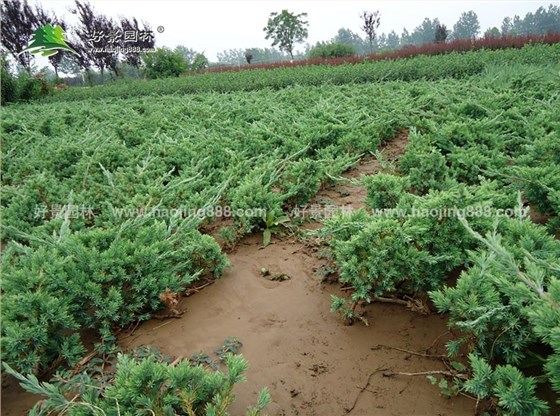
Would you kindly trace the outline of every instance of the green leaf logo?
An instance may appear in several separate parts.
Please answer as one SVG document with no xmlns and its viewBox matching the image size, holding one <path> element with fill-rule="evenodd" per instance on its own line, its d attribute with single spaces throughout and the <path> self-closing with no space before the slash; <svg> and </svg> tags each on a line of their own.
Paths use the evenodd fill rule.
<svg viewBox="0 0 560 416">
<path fill-rule="evenodd" d="M 58 25 L 53 27 L 51 24 L 47 24 L 36 30 L 28 47 L 19 53 L 29 52 L 33 54 L 41 53 L 42 56 L 50 56 L 56 54 L 60 49 L 78 55 L 76 51 L 69 47 L 67 43 L 66 43 L 64 30 Z"/>
</svg>

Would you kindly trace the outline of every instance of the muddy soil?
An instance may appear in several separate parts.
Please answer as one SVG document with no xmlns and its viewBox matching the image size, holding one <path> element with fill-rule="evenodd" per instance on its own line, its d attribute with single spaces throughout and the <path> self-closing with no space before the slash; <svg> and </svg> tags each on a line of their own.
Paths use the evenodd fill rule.
<svg viewBox="0 0 560 416">
<path fill-rule="evenodd" d="M 338 283 L 325 283 L 318 270 L 326 262 L 317 257 L 317 249 L 294 237 L 274 237 L 271 245 L 262 249 L 262 235 L 246 237 L 229 256 L 231 265 L 222 278 L 195 295 L 182 299 L 178 307 L 187 311 L 181 319 L 150 320 L 120 339 L 120 345 L 127 350 L 140 345 L 153 345 L 172 357 L 189 357 L 200 351 L 210 354 L 229 336 L 238 338 L 243 344 L 240 351 L 249 362 L 248 381 L 236 387 L 237 400 L 231 410 L 233 415 L 243 415 L 246 406 L 254 403 L 259 390 L 266 385 L 270 390 L 272 401 L 266 412 L 271 416 L 303 415 L 307 416 L 380 415 L 473 415 L 475 402 L 465 397 L 446 399 L 441 396 L 437 387 L 431 385 L 424 376 L 415 377 L 399 376 L 388 378 L 383 376 L 384 370 L 414 372 L 446 369 L 441 362 L 386 348 L 371 348 L 381 344 L 424 353 L 431 345 L 430 353 L 443 353 L 446 340 L 446 320 L 437 315 L 422 316 L 398 305 L 373 303 L 365 308 L 369 327 L 359 322 L 351 326 L 345 326 L 338 315 L 330 312 L 331 294 L 345 296 Z M 355 208 L 364 206 L 365 190 L 357 185 L 343 184 L 321 190 L 315 201 L 320 202 L 326 199 L 338 206 L 349 205 Z M 3 402 L 2 415 L 21 415 L 33 402 L 33 396 L 16 393 L 12 382 Z M 396 161 L 406 147 L 407 136 L 405 132 L 383 147 L 385 160 Z M 376 158 L 367 158 L 344 176 L 357 179 L 361 174 L 373 174 L 382 168 Z M 260 273 L 262 268 L 291 277 L 283 281 L 272 281 Z"/>
<path fill-rule="evenodd" d="M 259 390 L 266 385 L 271 390 L 272 402 L 267 411 L 270 416 L 293 415 L 472 415 L 475 402 L 465 397 L 446 399 L 423 377 L 384 377 L 382 373 L 387 370 L 413 372 L 445 369 L 440 362 L 388 349 L 372 349 L 375 345 L 382 344 L 424 353 L 440 335 L 446 333 L 446 320 L 437 315 L 421 316 L 398 305 L 372 304 L 365 309 L 369 327 L 359 323 L 345 327 L 338 315 L 330 312 L 330 295 L 346 296 L 338 284 L 328 284 L 317 271 L 326 262 L 318 258 L 316 248 L 307 246 L 301 239 L 273 237 L 273 243 L 262 249 L 262 236 L 254 235 L 243 240 L 229 256 L 232 265 L 221 279 L 195 296 L 184 299 L 179 306 L 188 310 L 182 319 L 165 322 L 154 320 L 141 325 L 130 337 L 121 340 L 121 344 L 127 348 L 143 345 L 154 345 L 168 355 L 188 357 L 201 351 L 209 354 L 229 336 L 235 336 L 244 344 L 240 351 L 249 361 L 248 381 L 236 387 L 238 399 L 231 410 L 234 415 L 242 415 L 246 406 L 255 402 Z M 341 184 L 320 191 L 314 202 L 357 208 L 364 206 L 366 191 L 359 185 Z M 382 148 L 384 161 L 396 163 L 406 148 L 408 134 L 404 132 Z M 380 171 L 384 165 L 371 156 L 343 176 L 354 178 Z M 291 277 L 284 281 L 271 281 L 261 274 L 261 268 Z M 443 353 L 446 337 L 442 335 L 429 353 Z M 319 224 L 307 224 L 306 228 L 317 228 Z"/>
</svg>

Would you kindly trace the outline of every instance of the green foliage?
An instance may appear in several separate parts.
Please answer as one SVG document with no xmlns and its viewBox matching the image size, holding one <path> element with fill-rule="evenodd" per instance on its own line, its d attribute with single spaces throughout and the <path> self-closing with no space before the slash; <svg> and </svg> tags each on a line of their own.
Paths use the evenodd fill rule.
<svg viewBox="0 0 560 416">
<path fill-rule="evenodd" d="M 409 190 L 410 186 L 408 177 L 402 177 L 394 175 L 382 173 L 377 173 L 379 174 L 363 177 L 362 180 L 367 192 L 367 204 L 372 209 L 378 209 L 395 208 L 400 199 L 405 192 Z"/>
<path fill-rule="evenodd" d="M 440 312 L 450 312 L 450 326 L 458 329 L 462 336 L 448 344 L 450 354 L 455 355 L 462 344 L 467 345 L 473 375 L 464 384 L 465 390 L 481 399 L 494 395 L 498 400 L 498 406 L 508 414 L 517 415 L 533 414 L 538 415 L 547 411 L 548 406 L 534 395 L 536 382 L 535 378 L 526 378 L 514 365 L 529 364 L 532 357 L 537 357 L 539 364 L 545 362 L 546 377 L 556 392 L 560 391 L 560 379 L 557 372 L 560 353 L 560 345 L 557 334 L 560 323 L 559 293 L 560 283 L 560 242 L 547 234 L 543 228 L 529 222 L 514 219 L 505 221 L 499 228 L 483 237 L 475 231 L 463 220 L 464 227 L 484 245 L 479 251 L 471 254 L 472 267 L 462 273 L 455 288 L 446 288 L 431 293 L 432 300 Z M 532 352 L 531 347 L 539 343 L 548 345 L 552 352 L 546 356 L 539 356 Z M 496 361 L 507 363 L 492 368 L 491 363 Z"/>
<path fill-rule="evenodd" d="M 322 164 L 316 160 L 309 158 L 305 158 L 300 160 L 295 161 L 286 167 L 279 181 L 279 185 L 286 196 L 286 203 L 293 206 L 298 205 L 302 205 L 308 203 L 314 195 L 318 192 L 325 174 Z"/>
<path fill-rule="evenodd" d="M 3 349 L 3 358 L 19 370 L 37 374 L 58 358 L 71 365 L 78 361 L 84 350 L 78 335 L 70 331 L 88 327 L 97 330 L 103 339 L 111 343 L 113 328 L 122 328 L 136 321 L 148 319 L 151 312 L 163 307 L 158 296 L 168 288 L 172 291 L 179 291 L 203 274 L 219 276 L 228 262 L 213 239 L 194 230 L 171 231 L 164 222 L 145 223 L 141 226 L 126 222 L 121 228 L 95 229 L 70 234 L 67 230 L 68 224 L 64 221 L 58 237 L 46 237 L 46 244 L 31 241 L 31 247 L 11 246 L 4 256 L 2 335 L 4 344 L 13 348 Z"/>
<path fill-rule="evenodd" d="M 470 354 L 469 359 L 473 374 L 471 379 L 464 383 L 464 390 L 474 395 L 480 400 L 486 399 L 493 396 L 497 397 L 497 404 L 504 414 L 515 416 L 521 416 L 530 415 L 534 416 L 543 415 L 548 413 L 549 407 L 544 401 L 535 397 L 536 382 L 535 378 L 524 376 L 519 369 L 510 365 L 498 365 L 494 369 L 483 359 L 474 354 Z"/>
<path fill-rule="evenodd" d="M 308 37 L 308 29 L 307 31 L 308 22 L 302 19 L 307 18 L 307 13 L 294 14 L 285 9 L 280 13 L 274 12 L 270 14 L 266 27 L 263 29 L 266 33 L 266 39 L 272 39 L 272 47 L 277 46 L 282 50 L 288 53 L 293 58 L 293 49 L 295 44 L 303 42 Z"/>
<path fill-rule="evenodd" d="M 338 30 L 338 31 L 336 36 L 332 39 L 332 43 L 337 44 L 341 44 L 345 45 L 350 46 L 355 53 L 361 55 L 365 54 L 368 50 L 367 43 L 357 34 L 346 28 L 342 28 Z"/>
<path fill-rule="evenodd" d="M 3 341 L 14 348 L 3 351 L 3 359 L 15 368 L 40 373 L 54 362 L 70 365 L 80 359 L 80 339 L 66 339 L 83 328 L 94 328 L 110 346 L 113 330 L 147 318 L 162 306 L 158 295 L 168 287 L 177 292 L 195 278 L 219 276 L 227 263 L 213 239 L 195 230 L 221 217 L 232 217 L 234 222 L 226 235 L 231 245 L 246 233 L 267 228 L 267 216 L 272 213 L 268 226 L 271 233 L 284 222 L 281 217 L 295 206 L 309 202 L 324 181 L 335 178 L 355 163 L 363 149 L 377 147 L 385 125 L 379 111 L 400 111 L 407 92 L 396 85 L 394 94 L 384 95 L 380 85 L 308 87 L 227 95 L 203 94 L 192 96 L 141 97 L 118 101 L 58 103 L 47 106 L 17 104 L 3 111 L 2 243 L 14 242 L 4 256 Z M 51 304 L 61 311 L 56 317 L 47 314 Z M 59 359 L 61 347 L 66 343 L 67 358 Z M 18 302 L 34 313 L 25 315 Z M 372 105 L 370 96 L 380 97 Z"/>
<path fill-rule="evenodd" d="M 7 103 L 12 102 L 16 100 L 16 92 L 17 88 L 16 84 L 16 80 L 12 74 L 9 69 L 9 64 L 4 53 L 0 53 L 0 85 L 1 89 L 0 94 L 0 102 L 3 106 Z"/>
<path fill-rule="evenodd" d="M 355 55 L 355 51 L 351 46 L 340 43 L 319 43 L 309 51 L 309 59 L 320 58 L 333 58 L 349 56 Z"/>
<path fill-rule="evenodd" d="M 140 358 L 124 354 L 119 354 L 113 379 L 108 384 L 84 374 L 54 383 L 41 382 L 34 376 L 23 376 L 4 364 L 6 371 L 21 381 L 21 385 L 30 392 L 47 397 L 35 405 L 31 414 L 41 415 L 54 411 L 76 415 L 154 415 L 159 416 L 181 414 L 197 416 L 229 416 L 227 409 L 236 399 L 232 391 L 235 384 L 245 381 L 244 374 L 249 366 L 242 356 L 229 353 L 224 359 L 227 372 L 208 370 L 199 365 L 193 366 L 186 359 L 174 365 L 163 361 L 154 353 Z M 256 406 L 248 409 L 247 415 L 258 416 L 271 400 L 267 389 L 263 389 L 260 394 Z"/>
<path fill-rule="evenodd" d="M 114 97 L 125 98 L 153 95 L 163 96 L 168 95 L 194 94 L 204 92 L 219 92 L 250 91 L 266 89 L 280 89 L 295 85 L 306 86 L 360 84 L 385 81 L 435 80 L 452 78 L 461 79 L 488 71 L 496 66 L 522 64 L 547 65 L 560 60 L 560 49 L 555 45 L 528 45 L 521 49 L 489 50 L 474 51 L 436 56 L 419 56 L 391 61 L 380 61 L 372 62 L 365 60 L 358 64 L 347 64 L 335 66 L 317 65 L 290 68 L 254 69 L 246 71 L 213 73 L 208 72 L 191 77 L 183 77 L 173 80 L 153 80 L 141 83 L 118 82 L 96 88 L 71 88 L 48 99 L 52 101 L 82 100 Z"/>
<path fill-rule="evenodd" d="M 145 74 L 148 79 L 164 78 L 171 77 L 177 77 L 187 71 L 188 67 L 188 63 L 184 58 L 180 51 L 174 51 L 166 47 L 157 48 L 155 52 L 149 53 L 145 53 L 142 58 L 146 67 L 145 70 Z M 199 65 L 203 62 L 199 57 Z"/>
<path fill-rule="evenodd" d="M 340 274 L 340 281 L 351 286 L 354 290 L 350 298 L 353 305 L 360 301 L 371 302 L 371 296 L 393 295 L 410 296 L 417 292 L 440 287 L 450 271 L 465 264 L 468 250 L 474 247 L 474 241 L 464 229 L 457 217 L 462 213 L 474 217 L 474 224 L 482 229 L 490 227 L 496 209 L 493 205 L 493 194 L 480 189 L 457 185 L 444 191 L 431 191 L 423 196 L 415 196 L 404 191 L 396 192 L 398 186 L 406 185 L 406 179 L 384 174 L 379 174 L 372 177 L 368 191 L 368 199 L 373 206 L 391 209 L 370 214 L 360 210 L 350 216 L 340 215 L 326 221 L 321 234 L 327 238 L 334 253 Z M 395 180 L 395 192 L 388 197 L 378 190 Z"/>
<path fill-rule="evenodd" d="M 453 32 L 452 34 L 454 39 L 475 39 L 478 35 L 480 31 L 480 25 L 477 14 L 472 10 L 467 12 L 463 12 L 458 20 L 453 27 Z"/>
<path fill-rule="evenodd" d="M 31 76 L 26 72 L 22 72 L 17 76 L 16 86 L 17 96 L 18 100 L 27 101 L 35 100 L 52 94 L 53 87 L 45 80 L 43 78 Z"/>
<path fill-rule="evenodd" d="M 560 156 L 560 144 L 558 132 L 550 132 L 550 133 L 537 138 L 526 146 L 526 153 L 519 157 L 520 166 L 510 168 L 506 174 L 511 182 L 524 191 L 524 196 L 539 209 L 540 213 L 560 215 Z"/>
<path fill-rule="evenodd" d="M 280 226 L 286 226 L 290 222 L 290 218 L 287 216 L 275 217 L 274 212 L 269 211 L 263 218 L 265 224 L 265 228 L 263 232 L 263 246 L 265 247 L 269 245 L 271 241 L 272 234 L 276 234 L 281 232 Z"/>
<path fill-rule="evenodd" d="M 409 279 L 411 285 L 420 283 L 413 278 L 418 275 L 423 268 L 423 264 L 431 261 L 428 254 L 420 251 L 414 244 L 415 234 L 422 231 L 397 219 L 387 218 L 381 218 L 371 222 L 347 241 L 334 240 L 332 246 L 335 253 L 335 258 L 340 268 L 340 282 L 349 283 L 355 288 L 355 292 L 352 296 L 352 301 L 363 300 L 370 301 L 370 291 L 375 297 L 396 290 L 398 285 Z"/>
<path fill-rule="evenodd" d="M 424 192 L 430 189 L 441 189 L 446 187 L 446 181 L 449 177 L 449 170 L 447 166 L 445 157 L 441 154 L 440 150 L 434 147 L 426 147 L 422 145 L 416 146 L 413 140 L 411 144 L 401 161 L 401 171 L 409 176 L 411 186 L 420 192 Z"/>
<path fill-rule="evenodd" d="M 235 217 L 245 233 L 249 233 L 257 227 L 266 226 L 266 218 L 278 218 L 282 216 L 282 210 L 281 206 L 284 198 L 278 193 L 271 189 L 270 185 L 268 185 L 257 182 L 252 178 L 247 178 L 234 192 L 231 198 L 231 205 L 234 212 L 242 214 Z"/>
<path fill-rule="evenodd" d="M 458 338 L 448 345 L 451 353 L 462 347 L 482 358 L 496 371 L 496 364 L 522 367 L 535 358 L 545 365 L 542 371 L 556 391 L 559 387 L 558 318 L 557 248 L 542 226 L 527 225 L 520 215 L 499 221 L 498 230 L 517 267 L 507 255 L 484 252 L 485 243 L 463 226 L 453 209 L 461 209 L 474 231 L 484 236 L 491 229 L 501 209 L 519 208 L 526 199 L 557 222 L 558 199 L 556 182 L 558 113 L 558 47 L 537 45 L 518 50 L 487 51 L 333 67 L 315 66 L 201 75 L 60 92 L 48 100 L 50 105 L 18 104 L 8 106 L 2 114 L 2 243 L 8 243 L 3 257 L 2 336 L 4 362 L 20 370 L 39 373 L 57 363 L 72 365 L 84 355 L 79 330 L 91 327 L 101 335 L 103 350 L 112 351 L 115 329 L 149 317 L 161 305 L 159 294 L 166 289 L 178 291 L 200 276 L 218 276 L 227 264 L 214 240 L 198 231 L 223 214 L 234 219 L 225 235 L 232 243 L 246 232 L 276 227 L 286 211 L 310 201 L 324 181 L 336 181 L 345 170 L 405 129 L 410 132 L 408 148 L 398 167 L 365 179 L 370 206 L 395 209 L 395 215 L 371 215 L 363 210 L 329 219 L 320 233 L 330 245 L 342 281 L 353 288 L 348 299 L 334 299 L 333 308 L 348 318 L 360 317 L 357 306 L 379 294 L 407 299 L 430 289 L 435 303 L 448 307 Z M 505 388 L 488 394 L 506 397 L 509 390 L 522 393 L 522 402 L 508 397 L 502 409 L 526 409 L 532 386 L 511 373 L 500 375 Z M 465 269 L 454 291 L 443 289 L 450 270 Z M 91 206 L 91 215 L 69 215 L 60 205 Z M 538 344 L 546 344 L 546 354 L 531 355 Z M 452 394 L 457 386 L 449 379 L 445 390 Z M 531 286 L 514 276 L 530 276 Z M 211 409 L 219 413 L 225 397 Z M 510 260 L 503 264 L 494 262 L 501 256 Z"/>
<path fill-rule="evenodd" d="M 194 57 L 194 58 L 190 66 L 191 71 L 200 71 L 206 69 L 208 66 L 209 62 L 205 55 L 202 53 L 197 53 Z"/>
</svg>

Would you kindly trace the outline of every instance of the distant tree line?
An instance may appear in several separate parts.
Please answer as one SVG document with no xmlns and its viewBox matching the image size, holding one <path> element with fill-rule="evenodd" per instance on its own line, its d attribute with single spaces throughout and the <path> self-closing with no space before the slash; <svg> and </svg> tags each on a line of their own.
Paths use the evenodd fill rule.
<svg viewBox="0 0 560 416">
<path fill-rule="evenodd" d="M 292 55 L 281 48 L 276 50 L 274 42 L 272 48 L 243 48 L 225 50 L 217 54 L 217 64 L 228 66 L 255 65 L 293 60 L 320 57 L 347 56 L 352 50 L 352 54 L 363 55 L 378 51 L 398 49 L 409 45 L 418 46 L 429 43 L 441 43 L 455 39 L 475 39 L 481 37 L 481 26 L 477 15 L 473 10 L 462 13 L 456 23 L 449 28 L 437 19 L 426 18 L 411 31 L 404 29 L 399 35 L 394 29 L 387 33 L 378 33 L 381 17 L 379 11 L 364 12 L 359 16 L 364 37 L 348 28 L 341 28 L 332 39 L 312 45 L 306 43 L 301 51 L 292 51 Z M 551 4 L 547 7 L 539 7 L 535 13 L 529 13 L 523 18 L 517 16 L 504 18 L 500 28 L 494 27 L 484 31 L 483 37 L 494 37 L 535 34 L 545 34 L 551 32 L 560 32 L 560 7 Z M 306 25 L 304 16 L 292 14 L 284 10 L 280 13 L 273 13 L 269 22 L 281 29 L 278 16 L 285 16 L 285 25 Z M 289 33 L 285 27 L 277 33 Z M 301 43 L 306 37 L 301 37 L 297 40 Z"/>
<path fill-rule="evenodd" d="M 117 39 L 112 39 L 111 46 L 125 48 L 127 44 L 122 34 L 126 32 L 153 33 L 148 23 L 139 21 L 135 18 L 122 17 L 116 20 L 96 11 L 88 2 L 76 0 L 71 12 L 77 16 L 78 24 L 71 26 L 39 4 L 31 5 L 25 0 L 12 0 L 1 3 L 2 42 L 3 54 L 9 53 L 20 67 L 28 73 L 32 72 L 33 56 L 29 52 L 21 53 L 28 45 L 36 29 L 47 23 L 62 27 L 68 36 L 67 42 L 79 55 L 59 51 L 48 58 L 57 79 L 59 72 L 78 75 L 91 84 L 96 80 L 103 82 L 105 73 L 111 74 L 111 78 L 126 76 L 145 76 L 152 78 L 167 76 L 177 76 L 186 71 L 199 71 L 213 65 L 236 66 L 262 64 L 314 57 L 345 56 L 349 54 L 362 55 L 378 51 L 398 49 L 410 45 L 416 46 L 428 43 L 441 43 L 454 39 L 474 39 L 481 36 L 481 28 L 477 14 L 473 10 L 462 13 L 453 27 L 448 28 L 436 18 L 426 18 L 410 32 L 406 28 L 399 34 L 393 30 L 387 33 L 378 33 L 381 20 L 380 11 L 364 12 L 359 16 L 364 36 L 342 27 L 332 39 L 312 45 L 306 43 L 301 51 L 296 51 L 296 45 L 305 41 L 308 35 L 307 13 L 294 14 L 286 10 L 271 13 L 264 30 L 266 39 L 271 41 L 271 48 L 229 49 L 217 54 L 217 63 L 213 64 L 201 53 L 181 45 L 174 48 L 158 48 L 154 53 L 144 54 L 140 51 L 110 52 L 100 51 L 107 43 L 107 35 L 121 34 Z M 491 27 L 482 36 L 493 37 L 560 32 L 560 7 L 552 4 L 548 8 L 542 7 L 522 18 L 518 16 L 504 18 L 500 27 Z M 153 34 L 137 40 L 133 45 L 143 49 L 155 49 L 155 40 Z"/>
<path fill-rule="evenodd" d="M 457 22 L 449 29 L 436 18 L 432 19 L 426 18 L 410 32 L 406 28 L 399 34 L 393 30 L 388 33 L 377 34 L 371 42 L 368 32 L 363 37 L 347 28 L 341 28 L 338 32 L 329 42 L 351 46 L 357 54 L 361 55 L 376 51 L 399 48 L 408 45 L 417 46 L 428 43 L 441 43 L 447 40 L 476 38 L 481 35 L 481 28 L 477 14 L 473 10 L 461 14 Z M 525 35 L 533 34 L 540 35 L 552 32 L 560 32 L 560 6 L 550 4 L 547 8 L 540 6 L 535 13 L 528 12 L 524 18 L 516 15 L 513 19 L 509 17 L 504 18 L 500 28 L 490 28 L 483 33 L 485 37 L 491 36 L 498 37 L 502 36 Z"/>
</svg>

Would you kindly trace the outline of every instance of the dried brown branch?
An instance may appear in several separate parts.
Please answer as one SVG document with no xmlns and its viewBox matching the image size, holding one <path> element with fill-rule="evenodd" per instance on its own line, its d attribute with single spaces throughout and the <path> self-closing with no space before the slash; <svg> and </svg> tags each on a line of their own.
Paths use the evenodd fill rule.
<svg viewBox="0 0 560 416">
<path fill-rule="evenodd" d="M 371 347 L 369 348 L 372 350 L 377 350 L 382 348 L 395 350 L 409 354 L 426 358 L 445 359 L 449 358 L 445 355 L 437 355 L 431 354 L 421 353 L 392 346 L 382 344 L 378 344 Z"/>
<path fill-rule="evenodd" d="M 346 415 L 353 411 L 356 406 L 360 396 L 363 392 L 367 390 L 371 381 L 372 376 L 377 373 L 381 371 L 386 371 L 386 369 L 381 367 L 370 373 L 368 377 L 366 384 L 362 387 L 360 391 L 357 395 L 351 407 L 343 409 L 345 410 L 344 416 L 345 415 Z"/>
<path fill-rule="evenodd" d="M 440 375 L 459 378 L 465 380 L 469 379 L 465 374 L 459 373 L 455 373 L 450 371 L 438 370 L 433 370 L 431 371 L 416 372 L 412 373 L 408 372 L 403 372 L 385 371 L 383 374 L 384 377 L 390 377 L 399 375 L 408 376 L 421 376 L 436 375 Z"/>
</svg>

